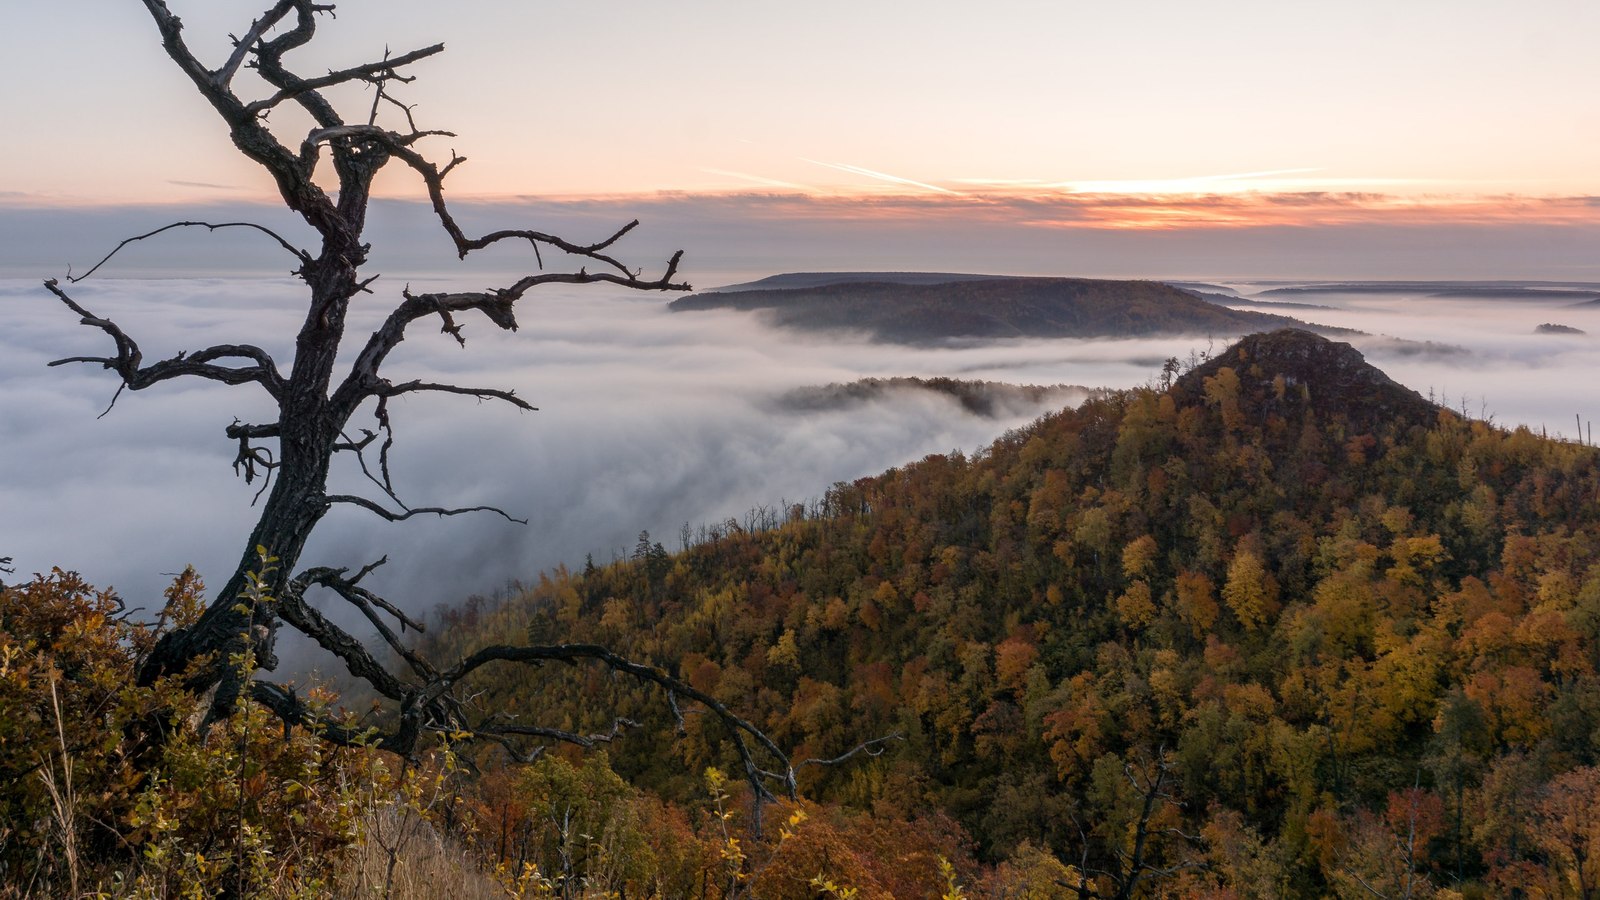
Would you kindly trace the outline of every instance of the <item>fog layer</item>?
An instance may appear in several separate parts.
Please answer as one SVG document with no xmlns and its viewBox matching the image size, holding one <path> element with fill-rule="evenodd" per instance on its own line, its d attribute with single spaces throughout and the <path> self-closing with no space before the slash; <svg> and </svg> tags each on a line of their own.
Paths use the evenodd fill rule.
<svg viewBox="0 0 1600 900">
<path fill-rule="evenodd" d="M 414 611 L 532 576 L 544 568 L 625 553 L 643 529 L 674 549 L 680 526 L 740 516 L 754 506 L 814 498 L 835 481 L 853 479 L 936 452 L 977 449 L 1043 410 L 1011 407 L 995 418 L 975 416 L 947 397 L 912 390 L 830 409 L 798 410 L 774 401 L 795 388 L 873 377 L 940 376 L 1018 383 L 1126 387 L 1151 380 L 1165 358 L 1221 350 L 1231 336 L 1105 341 L 1018 341 L 933 348 L 890 347 L 843 336 L 820 338 L 771 329 L 755 316 L 733 312 L 667 313 L 665 296 L 559 288 L 528 296 L 520 305 L 521 332 L 504 334 L 482 320 L 468 320 L 466 350 L 422 320 L 388 364 L 387 375 L 513 389 L 540 408 L 536 414 L 458 397 L 412 396 L 393 403 L 395 485 L 411 505 L 496 505 L 531 522 L 521 527 L 487 514 L 389 524 L 357 509 L 338 509 L 325 520 L 302 564 L 357 565 L 389 555 L 371 585 Z M 10 321 L 0 340 L 0 556 L 14 555 L 21 575 L 60 564 L 117 589 L 134 604 L 154 605 L 167 574 L 193 563 L 216 585 L 238 558 L 253 522 L 250 500 L 259 487 L 234 478 L 224 428 L 235 419 L 269 422 L 270 408 L 257 389 L 193 381 L 125 394 L 102 419 L 116 380 L 96 365 L 44 366 L 53 357 L 105 353 L 110 345 L 31 281 L 0 281 L 0 297 Z M 1600 383 L 1600 310 L 1547 297 L 1503 303 L 1396 294 L 1317 293 L 1299 299 L 1332 307 L 1300 315 L 1380 335 L 1357 342 L 1372 361 L 1404 384 L 1476 414 L 1569 436 L 1595 412 L 1588 387 Z M 79 301 L 129 330 L 151 360 L 225 341 L 260 342 L 286 367 L 300 296 L 293 280 L 92 280 L 74 289 Z M 392 284 L 358 309 L 355 334 L 371 326 L 395 298 Z M 358 471 L 346 464 L 336 476 L 338 489 L 364 490 Z M 1576 326 L 1588 335 L 1534 335 L 1545 321 Z M 1273 286 L 1233 282 L 1226 285 L 1248 299 Z"/>
</svg>

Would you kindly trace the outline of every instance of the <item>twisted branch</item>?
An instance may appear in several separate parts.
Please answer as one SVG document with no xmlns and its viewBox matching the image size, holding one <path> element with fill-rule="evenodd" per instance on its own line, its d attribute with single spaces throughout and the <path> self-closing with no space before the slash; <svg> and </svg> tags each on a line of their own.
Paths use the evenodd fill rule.
<svg viewBox="0 0 1600 900">
<path fill-rule="evenodd" d="M 212 73 L 214 83 L 218 89 L 226 90 L 248 54 L 267 31 L 276 25 L 294 6 L 293 0 L 281 0 L 260 18 L 254 21 L 242 39 L 234 39 L 234 50 L 224 65 Z"/>
<path fill-rule="evenodd" d="M 625 729 L 641 727 L 639 723 L 624 717 L 614 719 L 610 731 L 585 735 L 559 729 L 536 726 L 509 724 L 501 724 L 495 721 L 499 716 L 492 716 L 487 720 L 472 727 L 471 731 L 476 737 L 493 741 L 501 746 L 515 762 L 526 764 L 535 761 L 546 749 L 546 745 L 538 745 L 526 751 L 519 750 L 513 737 L 539 738 L 573 744 L 587 750 L 599 745 L 612 743 L 625 733 Z"/>
<path fill-rule="evenodd" d="M 95 315 L 70 297 L 59 286 L 59 282 L 53 278 L 45 281 L 44 286 L 80 317 L 80 323 L 100 329 L 112 339 L 117 351 L 116 357 L 67 357 L 47 363 L 52 367 L 70 363 L 96 363 L 117 372 L 130 390 L 140 390 L 160 382 L 183 376 L 195 376 L 232 385 L 251 383 L 259 384 L 276 399 L 280 399 L 286 385 L 270 356 L 259 347 L 245 344 L 218 345 L 191 353 L 181 352 L 169 359 L 141 367 L 143 357 L 137 343 L 112 321 Z M 237 368 L 212 364 L 220 359 L 243 359 L 255 362 L 253 366 Z"/>
<path fill-rule="evenodd" d="M 330 72 L 325 75 L 307 79 L 293 79 L 268 98 L 252 102 L 245 107 L 247 113 L 258 116 L 288 100 L 298 99 L 307 94 L 350 81 L 392 77 L 395 69 L 440 53 L 444 50 L 444 43 L 439 43 L 403 54 L 396 57 Z"/>
<path fill-rule="evenodd" d="M 480 649 L 441 674 L 437 682 L 418 698 L 425 703 L 442 694 L 475 670 L 491 663 L 510 662 L 537 666 L 548 661 L 572 662 L 586 660 L 600 662 L 612 670 L 658 686 L 674 697 L 688 697 L 707 709 L 719 719 L 728 731 L 743 765 L 747 780 L 758 798 L 777 800 L 765 783 L 770 778 L 777 781 L 787 797 L 793 799 L 796 789 L 794 769 L 787 756 L 766 734 L 715 698 L 658 668 L 629 660 L 603 646 L 591 644 L 558 644 L 526 646 L 496 645 Z M 765 771 L 757 764 L 751 748 L 752 741 L 781 764 L 777 773 Z"/>
<path fill-rule="evenodd" d="M 484 388 L 474 388 L 442 383 L 423 382 L 415 380 L 396 385 L 384 384 L 374 392 L 379 396 L 387 398 L 415 392 L 441 392 L 475 397 L 479 400 L 502 400 L 524 411 L 537 411 L 537 408 L 516 396 L 514 391 Z"/>
<path fill-rule="evenodd" d="M 88 278 L 125 247 L 129 244 L 147 239 L 176 228 L 191 227 L 203 227 L 210 231 L 226 228 L 246 228 L 258 231 L 273 239 L 284 249 L 292 254 L 304 265 L 312 261 L 311 255 L 304 250 L 296 247 L 272 230 L 257 223 L 249 222 L 235 222 L 211 223 L 200 221 L 181 221 L 164 226 L 143 234 L 124 239 L 84 274 L 67 278 L 68 283 L 76 283 Z"/>
<path fill-rule="evenodd" d="M 497 514 L 511 522 L 524 525 L 528 524 L 528 520 L 514 517 L 502 509 L 491 506 L 479 506 L 455 508 L 431 507 L 406 507 L 400 512 L 394 512 L 369 499 L 355 495 L 327 495 L 324 501 L 329 504 L 350 504 L 366 509 L 391 522 L 404 521 L 418 515 L 434 515 L 444 517 L 476 512 L 489 512 Z"/>
</svg>

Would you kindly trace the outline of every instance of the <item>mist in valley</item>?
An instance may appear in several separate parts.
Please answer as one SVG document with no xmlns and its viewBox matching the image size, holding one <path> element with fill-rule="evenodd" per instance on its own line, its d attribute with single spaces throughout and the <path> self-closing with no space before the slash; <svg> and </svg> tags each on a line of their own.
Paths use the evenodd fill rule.
<svg viewBox="0 0 1600 900">
<path fill-rule="evenodd" d="M 680 530 L 817 497 L 834 482 L 870 475 L 935 452 L 980 452 L 992 439 L 1049 411 L 1044 406 L 1008 401 L 984 417 L 933 391 L 894 389 L 836 404 L 785 403 L 795 390 L 870 378 L 943 377 L 1022 384 L 1124 388 L 1154 381 L 1165 358 L 1193 359 L 1225 348 L 1233 335 L 1095 341 L 1026 340 L 916 347 L 876 344 L 848 334 L 811 335 L 772 328 L 758 315 L 724 311 L 669 313 L 666 296 L 561 288 L 537 291 L 518 304 L 522 331 L 512 335 L 467 318 L 465 350 L 422 319 L 386 368 L 389 376 L 512 389 L 541 409 L 536 414 L 464 397 L 412 395 L 391 403 L 396 443 L 390 459 L 399 496 L 412 506 L 496 506 L 530 522 L 520 526 L 488 513 L 389 524 L 357 508 L 335 508 L 318 531 L 301 565 L 357 566 L 389 556 L 367 584 L 414 612 L 531 579 L 545 569 L 626 555 L 642 530 L 675 551 Z M 218 585 L 236 562 L 254 519 L 249 505 L 262 483 L 246 484 L 230 468 L 236 448 L 222 433 L 231 421 L 269 422 L 270 406 L 256 388 L 177 382 L 121 396 L 106 415 L 116 381 L 97 365 L 45 366 L 52 358 L 106 352 L 107 342 L 29 280 L 7 280 L 0 287 L 12 324 L 0 333 L 0 510 L 0 555 L 14 556 L 19 576 L 61 565 L 118 590 L 133 606 L 156 607 L 169 576 L 191 563 Z M 1600 383 L 1600 309 L 1579 296 L 1447 297 L 1425 291 L 1283 293 L 1284 282 L 1222 284 L 1242 300 L 1299 302 L 1327 309 L 1283 309 L 1286 314 L 1370 333 L 1354 342 L 1373 363 L 1410 388 L 1470 414 L 1569 438 L 1596 412 L 1588 386 Z M 301 295 L 294 280 L 107 279 L 78 284 L 73 296 L 141 340 L 147 360 L 234 339 L 260 342 L 287 369 Z M 351 332 L 364 335 L 388 308 L 399 285 L 389 285 L 363 304 Z M 350 459 L 339 459 L 332 489 L 382 497 Z M 1535 334 L 1540 323 L 1565 324 L 1587 334 Z M 414 280 L 416 291 L 445 286 Z"/>
</svg>

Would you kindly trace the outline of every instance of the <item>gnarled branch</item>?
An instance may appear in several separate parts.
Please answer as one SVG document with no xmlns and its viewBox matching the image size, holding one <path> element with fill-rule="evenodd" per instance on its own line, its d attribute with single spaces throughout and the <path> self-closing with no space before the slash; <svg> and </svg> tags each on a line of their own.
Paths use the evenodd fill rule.
<svg viewBox="0 0 1600 900">
<path fill-rule="evenodd" d="M 835 757 L 826 759 L 816 758 L 809 758 L 800 762 L 795 768 L 811 765 L 824 766 L 832 766 L 841 764 L 860 754 L 871 756 L 879 756 L 887 749 L 886 745 L 891 741 L 904 740 L 903 736 L 899 731 L 863 742 L 850 750 Z"/>
<path fill-rule="evenodd" d="M 511 522 L 526 525 L 528 520 L 514 517 L 503 510 L 492 506 L 479 506 L 455 508 L 431 507 L 408 507 L 399 512 L 392 511 L 369 499 L 355 495 L 327 495 L 324 501 L 330 504 L 350 504 L 366 509 L 391 522 L 403 521 L 418 515 L 435 515 L 442 517 L 459 515 L 476 512 L 489 512 L 497 514 Z"/>
<path fill-rule="evenodd" d="M 118 373 L 129 390 L 140 390 L 160 382 L 183 376 L 195 376 L 232 385 L 251 383 L 260 385 L 275 398 L 280 398 L 285 384 L 270 356 L 261 348 L 245 344 L 218 345 L 191 353 L 181 352 L 172 358 L 142 367 L 143 355 L 137 343 L 112 321 L 95 315 L 65 293 L 56 279 L 47 279 L 43 285 L 79 316 L 81 324 L 99 328 L 112 339 L 117 351 L 116 357 L 69 357 L 52 361 L 50 366 L 81 362 L 97 363 Z M 216 359 L 247 359 L 256 365 L 238 368 L 213 364 Z"/>
<path fill-rule="evenodd" d="M 554 728 L 499 722 L 500 716 L 496 715 L 471 727 L 470 731 L 476 737 L 493 741 L 501 746 L 516 762 L 526 764 L 535 761 L 546 750 L 546 745 L 539 745 L 525 751 L 520 750 L 514 738 L 536 738 L 573 744 L 584 749 L 592 749 L 602 743 L 612 743 L 625 733 L 625 729 L 640 727 L 640 723 L 624 717 L 614 719 L 610 731 L 585 735 Z"/>
<path fill-rule="evenodd" d="M 787 756 L 766 734 L 715 698 L 658 668 L 627 659 L 599 644 L 568 644 L 523 646 L 497 645 L 482 648 L 441 673 L 440 677 L 419 699 L 425 702 L 445 692 L 474 671 L 492 663 L 503 662 L 537 665 L 550 661 L 571 662 L 587 660 L 599 662 L 613 670 L 656 685 L 675 697 L 687 697 L 702 705 L 720 720 L 728 731 L 745 770 L 746 778 L 758 798 L 776 800 L 766 783 L 769 777 L 777 781 L 787 797 L 794 798 L 796 789 L 794 770 Z M 781 764 L 777 772 L 770 772 L 758 766 L 751 748 L 752 741 Z"/>
<path fill-rule="evenodd" d="M 354 577 L 346 578 L 347 568 L 314 567 L 296 577 L 294 583 L 301 594 L 312 584 L 329 588 L 358 609 L 377 631 L 386 644 L 410 666 L 417 677 L 427 679 L 438 676 L 434 667 L 403 643 L 378 612 L 387 613 L 399 623 L 402 632 L 407 628 L 421 633 L 424 626 L 378 595 L 360 586 L 359 582 L 369 573 L 388 561 L 384 558 L 363 568 Z"/>
<path fill-rule="evenodd" d="M 248 113 L 258 116 L 288 100 L 297 99 L 306 94 L 348 82 L 389 76 L 394 70 L 442 52 L 445 44 L 440 43 L 379 61 L 330 72 L 325 75 L 307 79 L 296 79 L 291 83 L 282 87 L 270 97 L 250 103 L 245 108 Z"/>
<path fill-rule="evenodd" d="M 309 637 L 320 646 L 343 661 L 351 674 L 369 683 L 380 694 L 392 700 L 401 701 L 415 689 L 415 685 L 405 683 L 382 666 L 362 642 L 334 623 L 304 600 L 304 592 L 313 584 L 338 583 L 337 570 L 313 569 L 293 579 L 277 599 L 276 612 L 286 622 Z"/>
<path fill-rule="evenodd" d="M 266 32 L 275 26 L 294 6 L 294 0 L 281 0 L 260 18 L 252 22 L 244 37 L 234 41 L 234 50 L 222 67 L 213 73 L 213 81 L 219 89 L 227 89 L 233 77 L 243 63 L 247 55 Z"/>
<path fill-rule="evenodd" d="M 392 397 L 408 393 L 425 392 L 438 392 L 469 396 L 482 400 L 501 400 L 525 411 L 537 411 L 537 408 L 516 396 L 515 391 L 485 388 L 473 388 L 441 383 L 423 382 L 414 380 L 396 385 L 385 383 L 374 389 L 375 396 Z"/>
<path fill-rule="evenodd" d="M 257 223 L 249 222 L 234 222 L 212 223 L 200 221 L 182 221 L 163 226 L 146 233 L 127 238 L 123 240 L 85 273 L 81 275 L 68 277 L 68 283 L 77 283 L 90 277 L 107 262 L 129 244 L 145 240 L 176 228 L 193 227 L 203 227 L 210 231 L 227 228 L 245 228 L 258 231 L 273 239 L 283 248 L 295 256 L 303 266 L 312 262 L 312 256 L 306 251 L 296 247 L 274 231 Z"/>
</svg>

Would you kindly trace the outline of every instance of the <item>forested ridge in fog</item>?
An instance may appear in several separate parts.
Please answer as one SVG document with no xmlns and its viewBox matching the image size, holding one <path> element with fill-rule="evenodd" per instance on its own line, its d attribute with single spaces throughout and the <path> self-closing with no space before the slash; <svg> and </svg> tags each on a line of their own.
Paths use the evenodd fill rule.
<svg viewBox="0 0 1600 900">
<path fill-rule="evenodd" d="M 1355 331 L 1306 323 L 1286 316 L 1229 308 L 1205 300 L 1190 291 L 1151 281 L 1117 281 L 1075 278 L 1008 277 L 911 273 L 797 273 L 677 299 L 670 304 L 676 313 L 723 309 L 763 312 L 780 326 L 812 330 L 855 330 L 881 341 L 913 344 L 957 339 L 1036 338 L 1102 338 L 1181 334 L 1233 334 L 1295 325 L 1328 334 L 1354 335 Z"/>
<path fill-rule="evenodd" d="M 602 640 L 665 666 L 747 714 L 800 757 L 830 757 L 878 736 L 898 735 L 878 757 L 801 774 L 806 796 L 838 806 L 828 827 L 852 834 L 871 825 L 920 842 L 931 829 L 972 850 L 971 877 L 996 889 L 1032 878 L 1079 879 L 1104 897 L 1143 877 L 1173 896 L 1350 894 L 1410 884 L 1416 897 L 1450 885 L 1499 895 L 1591 878 L 1599 832 L 1573 824 L 1600 789 L 1600 457 L 1593 448 L 1467 420 L 1392 382 L 1350 348 L 1298 331 L 1253 336 L 1168 385 L 1102 395 L 1013 432 L 973 456 L 940 455 L 832 489 L 820 502 L 702 528 L 677 555 L 643 534 L 630 562 L 551 575 L 522 596 L 442 611 L 429 640 L 441 651 L 508 637 Z M 712 723 L 691 717 L 676 740 L 665 716 L 598 673 L 570 672 L 553 682 L 483 681 L 488 706 L 522 706 L 577 730 L 604 730 L 614 709 L 648 723 L 612 748 L 614 767 L 676 803 L 695 803 L 699 769 L 726 759 Z M 870 893 L 893 876 L 880 847 L 856 845 L 834 864 Z M 484 813 L 492 822 L 511 800 L 486 795 Z"/>
</svg>

